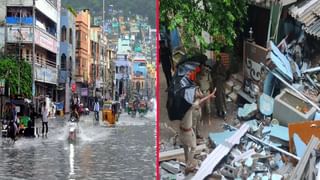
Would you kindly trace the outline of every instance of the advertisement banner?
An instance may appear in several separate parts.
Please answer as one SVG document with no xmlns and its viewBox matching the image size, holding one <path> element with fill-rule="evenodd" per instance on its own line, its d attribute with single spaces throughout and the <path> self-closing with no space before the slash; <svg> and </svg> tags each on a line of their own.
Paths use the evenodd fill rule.
<svg viewBox="0 0 320 180">
<path fill-rule="evenodd" d="M 54 53 L 57 53 L 57 42 L 54 38 L 50 36 L 38 29 L 35 29 L 35 40 L 36 44 L 37 44 L 42 47 L 49 50 Z"/>
<path fill-rule="evenodd" d="M 21 41 L 22 42 L 32 42 L 33 35 L 32 31 L 32 27 L 8 27 L 7 30 L 7 42 L 17 42 Z"/>
</svg>

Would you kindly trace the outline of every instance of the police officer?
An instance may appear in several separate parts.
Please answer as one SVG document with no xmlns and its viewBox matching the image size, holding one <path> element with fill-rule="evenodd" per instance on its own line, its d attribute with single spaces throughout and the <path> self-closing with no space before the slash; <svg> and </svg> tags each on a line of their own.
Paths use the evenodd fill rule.
<svg viewBox="0 0 320 180">
<path fill-rule="evenodd" d="M 195 95 L 195 100 L 193 104 L 189 110 L 187 111 L 182 120 L 180 124 L 180 133 L 179 137 L 184 149 L 185 158 L 186 166 L 185 173 L 187 174 L 190 172 L 194 171 L 197 165 L 195 159 L 194 161 L 194 157 L 196 146 L 196 137 L 194 132 L 192 128 L 193 127 L 192 122 L 193 110 L 197 107 L 199 106 L 205 101 L 212 97 L 216 97 L 214 96 L 215 92 L 215 89 L 212 93 L 205 97 L 201 99 L 200 100 L 199 95 L 197 92 Z"/>
</svg>

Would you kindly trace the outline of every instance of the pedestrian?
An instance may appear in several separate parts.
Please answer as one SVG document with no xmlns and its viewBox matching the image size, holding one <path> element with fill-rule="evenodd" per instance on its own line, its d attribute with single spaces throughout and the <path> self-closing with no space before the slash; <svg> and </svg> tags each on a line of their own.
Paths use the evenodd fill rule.
<svg viewBox="0 0 320 180">
<path fill-rule="evenodd" d="M 47 136 L 48 130 L 48 115 L 49 117 L 48 108 L 46 106 L 46 102 L 43 103 L 42 112 L 42 136 L 44 136 L 44 132 L 45 132 L 46 132 L 45 134 L 45 136 Z M 46 127 L 46 131 L 45 131 L 44 130 L 44 127 Z"/>
<path fill-rule="evenodd" d="M 169 47 L 165 45 L 165 41 L 163 40 L 161 40 L 160 43 L 160 61 L 162 65 L 162 69 L 165 75 L 166 80 L 167 84 L 167 88 L 169 87 L 172 80 L 171 68 L 172 64 L 172 56 Z"/>
<path fill-rule="evenodd" d="M 100 106 L 98 101 L 97 98 L 94 104 L 94 108 L 95 116 L 96 121 L 99 121 L 99 116 Z"/>
<path fill-rule="evenodd" d="M 194 171 L 197 165 L 196 160 L 195 162 L 194 157 L 196 146 L 196 137 L 194 132 L 192 128 L 193 126 L 192 119 L 193 113 L 192 113 L 195 108 L 200 106 L 201 104 L 207 100 L 212 97 L 215 97 L 215 89 L 212 93 L 207 96 L 200 99 L 197 93 L 195 95 L 195 100 L 191 107 L 189 109 L 184 116 L 180 124 L 180 133 L 179 137 L 184 149 L 185 158 L 186 166 L 185 173 L 187 174 Z"/>
</svg>

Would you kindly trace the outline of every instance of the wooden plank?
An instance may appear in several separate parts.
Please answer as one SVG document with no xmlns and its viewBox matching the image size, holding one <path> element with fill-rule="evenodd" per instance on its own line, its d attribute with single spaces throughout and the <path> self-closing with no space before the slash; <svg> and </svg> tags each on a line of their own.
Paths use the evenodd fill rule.
<svg viewBox="0 0 320 180">
<path fill-rule="evenodd" d="M 184 154 L 184 149 L 182 148 L 179 149 L 171 150 L 170 151 L 160 152 L 159 157 L 160 161 L 159 159 L 160 163 L 161 161 L 165 161 L 175 159 L 179 156 L 185 155 Z M 201 152 L 208 147 L 204 144 L 201 145 L 197 146 L 196 149 L 196 154 Z"/>
<path fill-rule="evenodd" d="M 300 160 L 293 171 L 291 175 L 290 180 L 297 180 L 304 179 L 303 176 L 304 174 L 308 172 L 308 169 L 306 169 L 308 164 L 309 162 L 310 163 L 310 157 L 314 150 L 317 149 L 320 144 L 320 142 L 318 138 L 314 136 L 313 135 L 309 143 L 308 144 L 307 149 L 304 155 Z M 315 164 L 310 164 L 309 163 L 309 168 L 311 166 L 315 166 Z"/>
</svg>

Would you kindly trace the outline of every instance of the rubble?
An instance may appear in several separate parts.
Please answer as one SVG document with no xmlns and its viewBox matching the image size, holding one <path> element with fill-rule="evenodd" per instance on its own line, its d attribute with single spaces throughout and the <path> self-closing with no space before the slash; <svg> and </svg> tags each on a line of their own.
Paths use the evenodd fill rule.
<svg viewBox="0 0 320 180">
<path fill-rule="evenodd" d="M 257 62 L 276 78 L 270 82 L 274 85 L 274 80 L 280 81 L 286 88 L 279 85 L 280 94 L 275 94 L 273 89 L 271 95 L 262 92 L 263 87 L 259 87 L 259 83 L 252 80 L 251 84 L 247 82 L 247 75 L 244 79 L 241 74 L 233 75 L 226 83 L 225 91 L 228 97 L 239 106 L 237 113 L 231 122 L 224 122 L 224 128 L 221 132 L 213 131 L 208 132 L 208 140 L 215 145 L 209 148 L 212 153 L 195 156 L 200 162 L 200 167 L 196 173 L 187 177 L 199 180 L 207 177 L 211 177 L 207 179 L 272 179 L 276 180 L 281 179 L 313 179 L 320 178 L 320 163 L 318 159 L 320 142 L 316 137 L 320 137 L 320 121 L 312 121 L 315 120 L 320 120 L 320 110 L 319 106 L 320 98 L 320 67 L 310 68 L 310 63 L 304 62 L 296 62 L 290 53 L 290 48 L 288 54 L 284 54 L 272 42 L 269 57 L 277 67 L 277 69 L 271 69 L 263 63 L 265 61 Z M 231 126 L 232 124 L 242 126 L 238 129 Z M 292 48 L 299 49 L 297 44 L 292 44 Z M 241 102 L 238 102 L 240 97 L 242 97 Z M 257 93 L 251 91 L 262 91 Z"/>
<path fill-rule="evenodd" d="M 238 117 L 246 120 L 252 118 L 250 117 L 254 116 L 258 109 L 257 104 L 255 103 L 251 103 L 253 104 L 245 104 L 243 108 L 239 108 L 238 111 Z"/>
<path fill-rule="evenodd" d="M 159 156 L 160 162 L 163 161 L 174 159 L 175 159 L 179 156 L 183 156 L 184 155 L 184 151 L 183 148 L 179 148 L 181 149 L 176 149 L 168 151 L 162 152 L 160 152 Z M 196 149 L 196 154 L 201 152 L 207 148 L 208 147 L 204 144 L 197 146 Z"/>
</svg>

